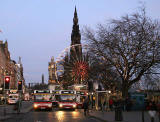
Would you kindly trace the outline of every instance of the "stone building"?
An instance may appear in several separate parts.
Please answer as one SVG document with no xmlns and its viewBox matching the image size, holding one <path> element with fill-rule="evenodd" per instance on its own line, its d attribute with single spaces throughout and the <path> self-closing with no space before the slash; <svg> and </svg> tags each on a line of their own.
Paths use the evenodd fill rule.
<svg viewBox="0 0 160 122">
<path fill-rule="evenodd" d="M 3 88 L 4 81 L 4 77 L 7 76 L 11 76 L 10 87 L 10 89 L 16 89 L 17 87 L 17 83 L 19 79 L 20 79 L 24 81 L 23 72 L 23 67 L 21 63 L 19 64 L 18 64 L 13 60 L 11 60 L 10 55 L 10 53 L 8 49 L 8 43 L 6 40 L 3 44 L 3 41 L 0 41 L 0 88 Z"/>
<path fill-rule="evenodd" d="M 10 52 L 8 50 L 8 43 L 6 40 L 3 44 L 3 41 L 0 41 L 0 86 L 1 88 L 4 82 L 4 77 L 5 75 L 9 75 L 13 72 L 10 71 L 12 71 L 11 66 Z"/>
</svg>

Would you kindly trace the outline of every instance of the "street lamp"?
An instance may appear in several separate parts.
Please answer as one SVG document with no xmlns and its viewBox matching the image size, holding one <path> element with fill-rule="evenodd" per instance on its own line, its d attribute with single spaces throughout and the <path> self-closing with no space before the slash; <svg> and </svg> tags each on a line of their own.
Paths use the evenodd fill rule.
<svg viewBox="0 0 160 122">
<path fill-rule="evenodd" d="M 109 94 L 111 93 L 110 89 L 108 92 L 107 90 L 107 109 L 109 112 Z"/>
</svg>

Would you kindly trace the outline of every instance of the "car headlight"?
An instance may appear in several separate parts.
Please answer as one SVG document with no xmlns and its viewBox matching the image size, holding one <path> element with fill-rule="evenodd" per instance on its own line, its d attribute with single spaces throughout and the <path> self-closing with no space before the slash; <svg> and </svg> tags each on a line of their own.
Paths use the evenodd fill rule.
<svg viewBox="0 0 160 122">
<path fill-rule="evenodd" d="M 61 104 L 59 104 L 59 107 L 63 107 L 63 105 Z"/>
<path fill-rule="evenodd" d="M 73 108 L 76 108 L 76 105 L 73 105 Z"/>
<path fill-rule="evenodd" d="M 47 105 L 50 107 L 52 107 L 52 104 Z"/>
<path fill-rule="evenodd" d="M 39 106 L 36 104 L 34 104 L 34 108 L 37 108 Z"/>
</svg>

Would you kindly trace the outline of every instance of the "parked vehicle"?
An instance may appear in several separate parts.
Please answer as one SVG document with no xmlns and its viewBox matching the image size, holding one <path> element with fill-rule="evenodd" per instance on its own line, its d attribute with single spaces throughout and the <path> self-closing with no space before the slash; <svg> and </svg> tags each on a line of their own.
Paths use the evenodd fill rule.
<svg viewBox="0 0 160 122">
<path fill-rule="evenodd" d="M 17 102 L 19 98 L 19 94 L 17 93 L 15 94 L 9 94 L 7 101 L 8 104 L 16 104 L 16 102 Z"/>
</svg>

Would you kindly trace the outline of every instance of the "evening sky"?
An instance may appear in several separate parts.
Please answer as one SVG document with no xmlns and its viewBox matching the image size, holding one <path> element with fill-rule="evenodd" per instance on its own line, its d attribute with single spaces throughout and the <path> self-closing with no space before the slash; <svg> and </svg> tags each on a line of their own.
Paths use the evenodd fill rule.
<svg viewBox="0 0 160 122">
<path fill-rule="evenodd" d="M 121 16 L 135 12 L 139 11 L 140 1 L 138 0 L 0 0 L 0 29 L 3 33 L 0 33 L 0 40 L 4 41 L 7 39 L 12 60 L 18 61 L 18 57 L 21 56 L 24 69 L 24 75 L 27 83 L 32 82 L 41 82 L 41 75 L 44 74 L 45 76 L 45 81 L 47 84 L 48 78 L 48 63 L 53 55 L 55 59 L 55 61 L 58 56 L 64 49 L 70 45 L 71 41 L 71 34 L 73 22 L 74 9 L 76 4 L 79 21 L 80 29 L 81 29 L 85 26 L 89 26 L 95 28 L 98 23 L 102 23 L 113 18 L 117 20 Z M 146 7 L 147 15 L 155 19 L 160 19 L 160 0 L 142 0 Z"/>
</svg>

